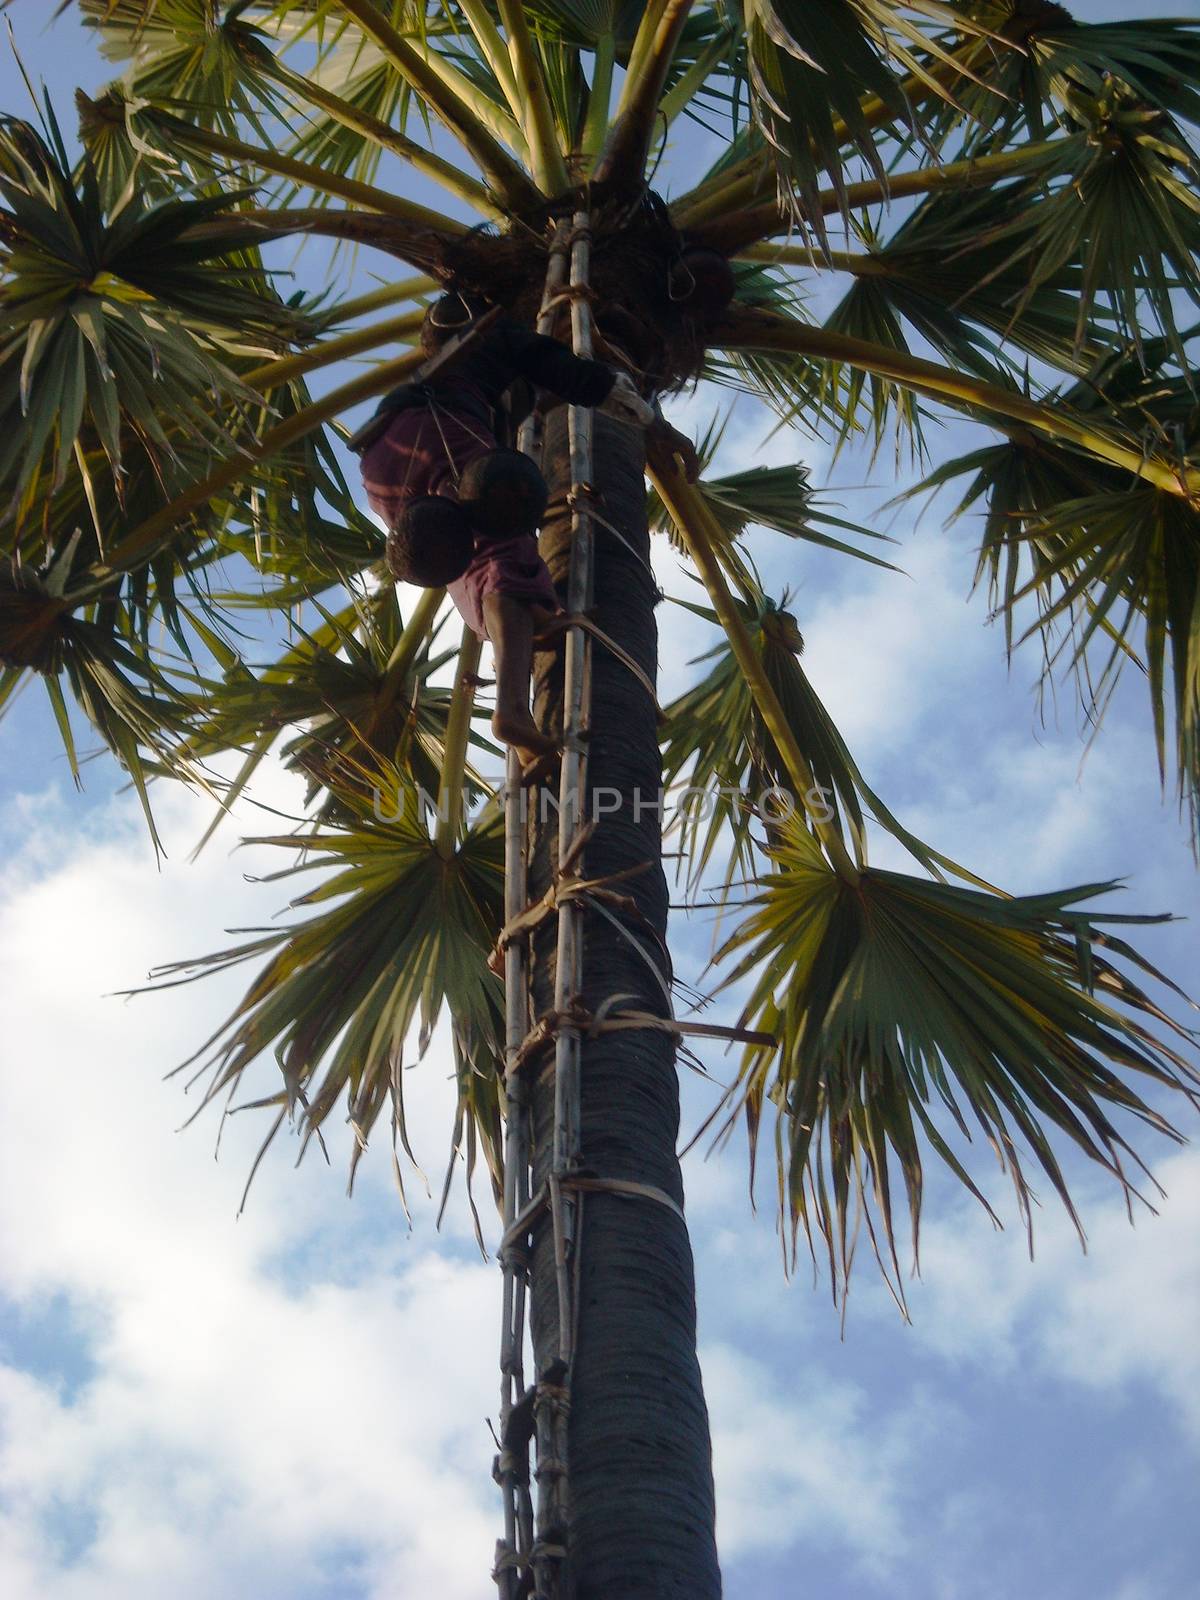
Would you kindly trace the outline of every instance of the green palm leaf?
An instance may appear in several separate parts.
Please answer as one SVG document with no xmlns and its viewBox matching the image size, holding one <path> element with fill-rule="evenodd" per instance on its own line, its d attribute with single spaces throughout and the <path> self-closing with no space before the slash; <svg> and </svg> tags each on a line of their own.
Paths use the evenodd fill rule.
<svg viewBox="0 0 1200 1600">
<path fill-rule="evenodd" d="M 745 589 L 747 583 L 756 587 L 738 542 L 749 526 L 758 526 L 895 571 L 892 564 L 823 530 L 832 529 L 890 543 L 889 537 L 836 516 L 812 491 L 804 464 L 796 463 L 773 467 L 754 467 L 716 478 L 703 477 L 696 485 L 726 538 L 717 551 L 728 573 Z M 678 549 L 684 548 L 674 524 L 656 489 L 651 487 L 648 499 L 648 520 L 652 531 L 666 532 Z M 712 429 L 698 449 L 703 461 L 715 451 L 720 433 Z"/>
<path fill-rule="evenodd" d="M 1138 1163 L 1117 1120 L 1131 1116 L 1160 1133 L 1178 1137 L 1161 1113 L 1119 1073 L 1196 1097 L 1197 1075 L 1165 1038 L 1183 1037 L 1136 980 L 1102 952 L 1109 950 L 1136 974 L 1164 980 L 1102 926 L 1160 919 L 1085 912 L 1078 905 L 1115 887 L 1107 883 L 1014 900 L 871 869 L 851 889 L 784 828 L 751 913 L 721 951 L 729 981 L 751 982 L 742 1025 L 767 1030 L 780 1041 L 777 1056 L 758 1046 L 747 1049 L 730 1102 L 746 1112 L 753 1142 L 769 1100 L 775 1108 L 781 1157 L 781 1195 L 794 1227 L 824 1241 L 835 1293 L 845 1290 L 861 1223 L 901 1299 L 894 1186 L 901 1184 L 917 1251 L 925 1152 L 932 1151 L 990 1209 L 966 1165 L 963 1144 L 978 1130 L 1012 1180 L 1022 1221 L 1031 1230 L 1035 1195 L 1025 1163 L 1039 1168 L 1080 1226 L 1048 1129 L 1097 1162 L 1134 1193 L 1125 1162 Z"/>
<path fill-rule="evenodd" d="M 880 179 L 886 172 L 875 134 L 877 119 L 867 107 L 878 101 L 885 121 L 903 128 L 909 117 L 909 104 L 896 69 L 941 94 L 930 65 L 948 55 L 918 19 L 926 19 L 974 32 L 974 23 L 933 0 L 834 0 L 816 7 L 800 0 L 742 0 L 755 117 L 774 156 L 782 189 L 798 196 L 797 218 L 824 236 L 818 197 L 820 175 L 827 172 L 840 193 L 845 183 L 845 146 L 849 146 Z"/>
<path fill-rule="evenodd" d="M 1145 663 L 1160 771 L 1165 780 L 1165 749 L 1168 720 L 1174 724 L 1179 794 L 1190 813 L 1197 847 L 1200 797 L 1200 518 L 1194 506 L 1146 487 L 1129 487 L 1122 492 L 1086 495 L 1061 504 L 1027 523 L 1029 536 L 1055 553 L 1046 563 L 1062 590 L 1044 612 L 1037 629 L 1046 629 L 1060 619 L 1071 618 L 1071 660 L 1078 667 L 1097 633 L 1112 641 L 1105 669 L 1092 693 L 1098 717 L 1123 662 L 1139 648 Z M 1046 571 L 1032 581 L 1045 593 Z"/>
<path fill-rule="evenodd" d="M 129 775 L 141 804 L 156 851 L 162 849 L 149 804 L 148 784 L 161 770 L 203 785 L 203 773 L 180 750 L 193 713 L 191 703 L 177 682 L 173 682 L 150 650 L 136 618 L 115 594 L 81 605 L 63 592 L 74 551 L 69 545 L 56 562 L 39 571 L 5 562 L 0 568 L 0 717 L 29 670 L 42 677 L 73 778 L 80 783 L 80 757 L 67 694 Z"/>
<path fill-rule="evenodd" d="M 1044 181 L 1071 171 L 1074 141 L 1052 141 L 1038 181 L 1013 184 L 979 195 L 938 195 L 921 204 L 886 243 L 878 242 L 863 228 L 869 249 L 865 255 L 833 256 L 833 265 L 854 271 L 856 282 L 825 326 L 863 339 L 888 340 L 893 349 L 912 349 L 900 326 L 905 325 L 955 367 L 995 382 L 1006 371 L 1019 376 L 1022 358 L 1029 356 L 1060 370 L 1083 375 L 1116 345 L 1113 331 L 1100 329 L 1080 307 L 1084 275 L 1083 255 L 1066 255 L 1055 271 L 1031 285 L 1027 260 L 1013 250 L 1004 233 L 1014 226 L 1026 227 L 1040 204 Z"/>
<path fill-rule="evenodd" d="M 439 793 L 451 692 L 429 682 L 455 652 L 430 653 L 428 636 L 437 605 L 423 601 L 412 619 L 414 633 L 404 630 L 393 587 L 388 583 L 365 602 L 354 600 L 337 613 L 324 612 L 319 630 L 296 629 L 297 641 L 272 665 L 255 673 L 235 652 L 224 663 L 224 678 L 196 707 L 196 729 L 187 746 L 192 758 L 210 760 L 223 751 L 242 750 L 247 756 L 225 806 L 235 800 L 280 734 L 293 730 L 279 752 L 284 766 L 307 777 L 309 807 L 322 792 L 321 817 L 341 817 L 339 796 L 349 790 L 369 800 L 378 783 L 373 773 L 382 762 L 430 795 Z"/>
<path fill-rule="evenodd" d="M 930 102 L 925 132 L 938 147 L 953 134 L 963 134 L 968 152 L 1011 144 L 1024 134 L 1039 138 L 1056 119 L 1068 97 L 1077 90 L 1095 96 L 1114 81 L 1123 84 L 1146 103 L 1192 123 L 1200 122 L 1200 39 L 1194 21 L 1174 18 L 1151 18 L 1099 23 L 1081 22 L 1060 4 L 1029 7 L 1018 0 L 974 0 L 968 12 L 991 33 L 957 44 L 964 72 L 953 81 L 954 101 Z"/>
<path fill-rule="evenodd" d="M 1144 663 L 1161 775 L 1165 775 L 1168 729 L 1173 727 L 1178 790 L 1196 833 L 1200 770 L 1200 659 L 1197 630 L 1200 611 L 1197 566 L 1200 531 L 1196 508 L 1188 499 L 1159 490 L 1113 468 L 1102 468 L 1067 448 L 1021 435 L 1007 444 L 987 447 L 945 463 L 912 492 L 939 488 L 960 477 L 969 479 L 954 514 L 987 503 L 976 581 L 987 577 L 993 609 L 1003 616 L 1008 648 L 1012 651 L 1026 601 L 1036 604 L 1036 623 L 1025 626 L 1021 638 L 1039 637 L 1048 672 L 1062 662 L 1075 674 L 1086 716 L 1098 727 L 1123 665 L 1131 660 Z M 1080 411 L 1113 410 L 1180 452 L 1184 463 L 1196 455 L 1196 418 L 1190 380 L 1168 371 L 1173 342 L 1163 339 L 1144 346 L 1145 369 L 1133 354 L 1112 362 L 1063 397 Z"/>
<path fill-rule="evenodd" d="M 79 0 L 78 8 L 87 26 L 98 33 L 102 55 L 110 61 L 127 64 L 136 97 L 161 102 L 186 103 L 195 120 L 233 135 L 245 119 L 265 138 L 267 132 L 258 117 L 264 98 L 270 100 L 268 69 L 272 54 L 265 35 L 246 15 L 256 8 L 240 3 L 213 4 L 211 0 Z"/>
<path fill-rule="evenodd" d="M 1124 338 L 1140 342 L 1147 307 L 1180 354 L 1172 296 L 1180 291 L 1200 301 L 1200 201 L 1195 192 L 1200 166 L 1172 120 L 1119 85 L 1110 85 L 1094 98 L 1073 94 L 1067 107 L 1073 124 L 1081 130 L 1070 140 L 1079 158 L 1068 183 L 982 234 L 984 245 L 1007 247 L 1006 266 L 1025 272 L 1029 286 L 1016 302 L 1015 321 L 1032 298 L 1065 269 L 1080 267 L 1077 314 L 1080 339 L 1096 301 L 1106 301 Z"/>
<path fill-rule="evenodd" d="M 106 211 L 94 169 L 86 160 L 77 181 L 65 166 L 65 158 L 28 125 L 10 119 L 0 123 L 0 235 L 4 273 L 0 292 L 8 323 L 0 342 L 0 412 L 6 425 L 0 455 L 0 483 L 18 502 L 43 467 L 60 484 L 84 430 L 100 441 L 114 472 L 121 471 L 127 439 L 134 437 L 160 470 L 178 454 L 163 418 L 172 417 L 178 430 L 215 448 L 230 437 L 220 413 L 258 398 L 238 380 L 231 364 L 239 352 L 260 356 L 306 330 L 306 319 L 282 304 L 260 274 L 243 264 L 225 265 L 221 258 L 240 242 L 231 235 L 219 245 L 190 236 L 188 231 L 227 215 L 237 196 L 144 202 L 133 190 Z"/>
<path fill-rule="evenodd" d="M 470 1151 L 481 1145 L 494 1181 L 498 1183 L 503 1023 L 503 987 L 488 969 L 487 958 L 503 913 L 503 836 L 494 813 L 463 835 L 447 858 L 425 826 L 416 795 L 401 774 L 380 762 L 374 773 L 389 801 L 379 808 L 385 821 L 352 789 L 336 791 L 349 820 L 340 828 L 253 841 L 301 851 L 306 859 L 273 875 L 271 881 L 289 881 L 317 871 L 318 885 L 296 895 L 291 908 L 312 914 L 197 960 L 174 963 L 153 975 L 158 985 L 191 981 L 207 973 L 266 960 L 233 1015 L 192 1060 L 210 1073 L 201 1104 L 231 1097 L 260 1058 L 269 1051 L 283 1077 L 282 1089 L 252 1103 L 279 1110 L 266 1143 L 291 1116 L 305 1151 L 341 1101 L 354 1138 L 351 1175 L 375 1123 L 389 1105 L 393 1139 L 405 1143 L 403 1069 L 413 1028 L 420 1027 L 421 1053 L 444 1007 L 451 1014 L 455 1047 L 460 1118 L 470 1118 Z"/>
<path fill-rule="evenodd" d="M 616 59 L 623 64 L 627 62 L 645 8 L 640 0 L 532 0 L 525 8 L 533 24 L 556 31 L 563 40 L 576 48 L 595 51 L 605 36 L 612 36 L 615 43 Z"/>
</svg>

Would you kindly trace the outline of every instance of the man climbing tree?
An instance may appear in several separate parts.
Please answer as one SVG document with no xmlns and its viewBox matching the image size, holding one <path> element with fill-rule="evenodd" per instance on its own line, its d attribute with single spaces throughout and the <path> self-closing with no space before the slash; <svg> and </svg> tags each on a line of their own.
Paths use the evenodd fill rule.
<svg viewBox="0 0 1200 1600">
<path fill-rule="evenodd" d="M 776 786 L 799 808 L 764 820 L 728 799 L 684 833 L 695 876 L 722 859 L 727 910 L 716 980 L 743 983 L 740 1065 L 721 1112 L 776 1140 L 783 1226 L 820 1244 L 841 1295 L 861 1224 L 898 1296 L 897 1192 L 918 1224 L 924 1159 L 932 1153 L 983 1200 L 959 1141 L 973 1127 L 1000 1157 L 1025 1220 L 1037 1172 L 1071 1205 L 1055 1144 L 1070 1143 L 1125 1184 L 1130 1120 L 1169 1132 L 1159 1102 L 1198 1080 L 1140 956 L 1089 903 L 1109 885 L 1013 898 L 915 838 L 869 788 L 799 663 L 797 622 L 763 590 L 742 538 L 751 524 L 861 557 L 812 500 L 798 468 L 690 482 L 690 448 L 630 402 L 626 421 L 587 409 L 613 379 L 573 387 L 522 437 L 550 491 L 529 597 L 567 607 L 567 630 L 535 659 L 532 727 L 523 688 L 534 613 L 504 609 L 504 581 L 474 585 L 451 691 L 438 678 L 442 590 L 429 587 L 404 614 L 385 570 L 385 539 L 345 484 L 345 416 L 415 378 L 428 351 L 395 356 L 447 290 L 497 306 L 525 349 L 539 325 L 567 359 L 621 366 L 644 403 L 707 377 L 762 398 L 800 426 L 930 449 L 921 427 L 936 406 L 991 430 L 978 450 L 936 466 L 931 486 L 968 476 L 964 505 L 987 504 L 980 564 L 1009 623 L 1031 605 L 1051 667 L 1072 666 L 1093 715 L 1127 660 L 1143 663 L 1157 741 L 1194 823 L 1200 746 L 1200 462 L 1185 303 L 1200 296 L 1193 126 L 1200 112 L 1200 51 L 1192 24 L 1145 21 L 1091 27 L 1044 0 L 746 0 L 741 4 L 552 0 L 77 0 L 124 78 L 79 104 L 81 156 L 54 122 L 5 121 L 0 156 L 6 333 L 0 351 L 5 564 L 0 575 L 0 703 L 39 674 L 75 763 L 75 726 L 90 724 L 131 775 L 153 829 L 150 777 L 213 785 L 212 760 L 238 753 L 219 798 L 232 805 L 286 729 L 281 759 L 309 780 L 310 815 L 293 842 L 337 868 L 336 893 L 207 963 L 254 962 L 252 987 L 207 1052 L 214 1100 L 273 1055 L 268 1142 L 289 1123 L 307 1145 L 345 1105 L 356 1164 L 381 1118 L 402 1143 L 405 1052 L 449 1016 L 459 1097 L 454 1147 L 505 1196 L 506 1396 L 499 1463 L 508 1517 L 495 1570 L 502 1594 L 604 1600 L 719 1596 L 710 1456 L 678 1155 L 677 1040 L 695 1024 L 675 1015 L 656 795 L 662 775 L 736 794 Z M 397 412 L 363 461 L 370 489 L 398 531 L 393 446 L 433 499 L 499 443 L 494 405 L 523 360 Z M 507 874 L 498 804 L 467 817 L 481 632 L 501 647 L 496 733 L 532 754 L 562 744 L 562 795 L 583 774 L 575 813 L 518 836 L 509 797 Z M 678 548 L 725 640 L 702 681 L 659 715 L 651 520 Z M 331 254 L 327 293 L 292 292 L 274 242 L 312 236 L 419 273 L 352 295 L 349 252 Z M 279 659 L 258 670 L 239 653 L 236 599 L 266 593 L 279 625 Z M 909 850 L 919 871 L 882 871 L 868 861 L 868 818 Z M 823 326 L 807 320 L 801 291 L 836 274 L 848 288 Z M 442 794 L 443 814 L 377 812 L 372 793 Z M 531 1432 L 543 1512 L 535 1526 L 524 1475 Z M 525 1291 L 536 1370 L 517 1381 Z M 603 791 L 621 802 L 590 829 L 588 797 Z"/>
<path fill-rule="evenodd" d="M 462 349 L 433 376 L 426 374 L 386 395 L 363 441 L 362 475 L 369 503 L 389 527 L 389 567 L 394 578 L 428 587 L 446 586 L 462 617 L 477 635 L 492 642 L 496 663 L 496 708 L 491 727 L 496 739 L 517 746 L 527 763 L 554 752 L 555 742 L 536 728 L 529 711 L 529 681 L 535 633 L 544 635 L 560 611 L 549 572 L 537 549 L 536 532 L 546 508 L 545 482 L 530 460 L 499 449 L 497 433 L 511 434 L 512 416 L 498 428 L 496 409 L 518 378 L 581 406 L 605 402 L 635 423 L 652 424 L 656 418 L 624 373 L 574 356 L 556 340 L 502 320 L 470 339 L 473 323 L 487 314 L 485 303 L 456 292 L 442 296 L 426 313 L 421 332 L 422 349 L 431 358 L 457 336 Z M 449 515 L 441 496 L 466 509 L 460 518 Z"/>
</svg>

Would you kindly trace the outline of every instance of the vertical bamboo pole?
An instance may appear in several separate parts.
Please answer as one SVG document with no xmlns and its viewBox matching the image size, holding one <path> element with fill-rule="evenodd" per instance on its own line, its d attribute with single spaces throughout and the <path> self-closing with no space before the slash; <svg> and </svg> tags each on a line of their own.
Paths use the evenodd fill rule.
<svg viewBox="0 0 1200 1600">
<path fill-rule="evenodd" d="M 581 986 L 582 908 L 577 901 L 559 906 L 555 991 L 556 1016 L 554 1149 L 549 1184 L 558 1289 L 559 1349 L 554 1370 L 540 1374 L 538 1544 L 542 1556 L 535 1565 L 539 1595 L 558 1596 L 569 1514 L 568 1481 L 569 1376 L 573 1353 L 572 1260 L 577 1244 L 577 1201 L 562 1184 L 578 1165 L 580 1133 L 580 1034 L 565 1018 Z M 562 763 L 560 768 L 558 861 L 574 858 L 576 839 L 585 820 L 587 634 L 574 625 L 565 636 Z M 592 525 L 589 496 L 592 473 L 592 409 L 572 405 L 568 413 L 571 484 L 571 551 L 566 608 L 575 616 L 590 606 L 592 583 Z M 572 341 L 576 356 L 592 355 L 592 318 L 587 294 L 590 272 L 590 216 L 585 210 L 573 216 L 571 232 Z"/>
<path fill-rule="evenodd" d="M 559 861 L 569 858 L 585 820 L 588 635 L 578 626 L 570 628 L 565 640 L 564 745 L 560 784 Z M 590 407 L 570 406 L 568 416 L 571 477 L 571 517 L 572 537 L 567 606 L 572 616 L 585 614 L 592 601 L 593 531 L 591 513 L 593 412 Z M 578 1030 L 565 1025 L 557 1036 L 554 1171 L 559 1179 L 572 1171 L 578 1159 L 580 1137 L 579 1080 L 580 1040 Z M 585 293 L 589 286 L 591 241 L 588 212 L 580 210 L 573 219 L 570 281 L 575 293 L 571 301 L 572 339 L 575 355 L 590 359 L 593 350 L 591 305 Z M 555 1003 L 561 1018 L 579 991 L 581 975 L 583 904 L 574 900 L 559 910 Z M 566 1290 L 560 1288 L 560 1359 L 569 1364 L 571 1357 L 571 1321 Z M 575 1201 L 564 1198 L 565 1239 L 570 1250 Z"/>
<path fill-rule="evenodd" d="M 504 1540 L 497 1552 L 496 1577 L 502 1600 L 518 1600 L 522 1564 L 530 1554 L 528 1449 L 514 1449 L 511 1424 L 515 1407 L 524 1399 L 525 1289 L 529 1257 L 525 1240 L 505 1240 L 500 1259 L 503 1276 L 501 1367 L 500 1449 L 496 1474 L 503 1495 Z M 506 1118 L 504 1172 L 504 1228 L 508 1231 L 526 1203 L 529 1187 L 528 1090 L 517 1065 L 519 1049 L 529 1026 L 524 948 L 515 940 L 505 951 L 506 1014 L 505 1055 Z M 509 750 L 505 799 L 505 921 L 521 911 L 525 896 L 525 790 L 521 787 L 519 762 Z"/>
<path fill-rule="evenodd" d="M 528 1259 L 527 1240 L 509 1241 L 500 1255 L 503 1274 L 503 1319 L 501 1349 L 501 1453 L 496 1466 L 503 1497 L 505 1533 L 497 1552 L 496 1577 L 502 1600 L 515 1600 L 521 1589 L 522 1573 L 532 1560 L 534 1529 L 527 1443 L 514 1450 L 511 1426 L 515 1409 L 528 1401 L 524 1372 Z M 525 946 L 517 940 L 505 950 L 506 1024 L 505 1052 L 506 1104 L 504 1226 L 507 1234 L 530 1200 L 529 1087 L 518 1065 L 520 1048 L 529 1030 L 528 977 Z M 527 791 L 522 787 L 520 758 L 511 748 L 507 756 L 505 795 L 505 921 L 523 911 L 527 901 Z M 555 315 L 553 303 L 566 282 L 568 261 L 566 228 L 560 225 L 552 242 L 538 329 L 550 333 Z M 536 419 L 532 415 L 521 425 L 518 448 L 533 455 L 538 445 Z"/>
</svg>

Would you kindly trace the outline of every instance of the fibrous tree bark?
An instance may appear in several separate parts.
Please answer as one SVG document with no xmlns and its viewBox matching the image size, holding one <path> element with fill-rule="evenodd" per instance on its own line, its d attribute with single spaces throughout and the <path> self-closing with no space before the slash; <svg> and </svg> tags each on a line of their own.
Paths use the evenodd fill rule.
<svg viewBox="0 0 1200 1600">
<path fill-rule="evenodd" d="M 591 1192 L 584 1195 L 579 1238 L 577 1322 L 569 1436 L 571 1522 L 569 1579 L 575 1600 L 641 1600 L 669 1596 L 714 1600 L 722 1592 L 713 1533 L 713 1487 L 708 1422 L 696 1352 L 696 1312 L 691 1247 L 682 1217 L 654 1199 Z M 627 1008 L 669 1015 L 670 964 L 666 949 L 667 887 L 662 865 L 661 766 L 655 705 L 627 666 L 600 643 L 593 644 L 586 815 L 597 820 L 585 857 L 589 879 L 639 869 L 619 885 L 637 909 L 614 913 L 620 927 L 593 906 L 586 915 L 581 1004 L 591 1014 L 616 995 Z M 663 1191 L 682 1206 L 684 1189 L 676 1153 L 680 1097 L 671 1035 L 649 1029 L 601 1034 L 583 1044 L 581 1157 L 584 1174 L 632 1181 Z M 657 670 L 656 586 L 650 567 L 641 435 L 599 414 L 595 420 L 594 486 L 601 515 L 620 535 L 596 522 L 594 619 L 652 678 Z M 564 498 L 570 486 L 565 409 L 547 418 L 544 464 L 554 500 L 541 543 L 557 584 L 565 585 L 570 526 Z M 554 1358 L 558 1335 L 553 1239 L 547 1222 L 537 1233 L 532 1261 L 532 1333 L 539 1372 Z M 555 812 L 536 796 L 530 894 L 539 895 L 551 881 L 557 844 Z M 554 1088 L 548 1065 L 534 1094 L 535 1189 L 546 1176 L 552 1143 Z M 562 690 L 560 656 L 539 657 L 534 702 L 542 727 L 556 727 Z M 555 948 L 552 929 L 534 943 L 534 1009 L 541 1015 L 553 1005 Z"/>
</svg>

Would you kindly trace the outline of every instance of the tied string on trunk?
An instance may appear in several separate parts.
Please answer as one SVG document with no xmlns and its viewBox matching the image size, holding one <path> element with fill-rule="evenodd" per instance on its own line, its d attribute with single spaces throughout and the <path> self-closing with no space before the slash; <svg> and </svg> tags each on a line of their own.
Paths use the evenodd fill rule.
<svg viewBox="0 0 1200 1600">
<path fill-rule="evenodd" d="M 528 904 L 501 928 L 488 962 L 489 968 L 499 976 L 503 973 L 505 952 L 514 941 L 527 939 L 562 906 L 578 901 L 603 901 L 620 911 L 645 921 L 633 897 L 616 892 L 612 886 L 653 869 L 655 862 L 645 862 L 602 877 L 585 878 L 576 874 L 574 868 L 596 827 L 595 821 L 581 829 L 569 854 L 564 857 L 545 893 Z"/>
<path fill-rule="evenodd" d="M 631 1007 L 625 1003 L 639 999 L 633 993 L 620 993 L 606 998 L 592 1012 L 577 1001 L 564 1012 L 548 1011 L 540 1017 L 522 1044 L 511 1069 L 512 1073 L 522 1073 L 551 1046 L 560 1028 L 569 1027 L 588 1040 L 621 1031 L 655 1031 L 669 1034 L 677 1039 L 696 1038 L 774 1049 L 778 1041 L 774 1035 L 764 1031 L 687 1019 L 681 1020 L 639 1007 Z"/>
<path fill-rule="evenodd" d="M 564 612 L 553 617 L 552 625 L 556 636 L 573 627 L 580 628 L 605 647 L 613 657 L 627 669 L 645 691 L 653 704 L 657 721 L 661 724 L 667 720 L 665 713 L 657 699 L 655 687 L 649 676 L 635 659 L 585 612 Z M 576 509 L 577 503 L 574 490 L 567 500 L 572 509 Z M 589 509 L 589 514 L 607 527 L 611 526 Z"/>
<path fill-rule="evenodd" d="M 682 1221 L 686 1220 L 682 1206 L 675 1198 L 657 1186 L 626 1179 L 604 1177 L 582 1169 L 565 1174 L 543 1184 L 503 1235 L 498 1252 L 500 1262 L 525 1266 L 529 1258 L 529 1239 L 533 1229 L 551 1214 L 554 1186 L 560 1190 L 582 1194 L 609 1194 L 626 1199 L 648 1199 L 668 1209 Z M 548 1403 L 563 1405 L 564 1395 L 556 1392 Z"/>
</svg>

